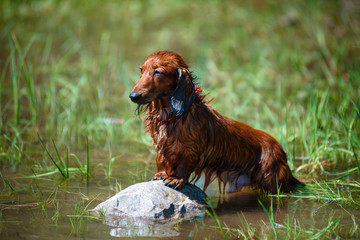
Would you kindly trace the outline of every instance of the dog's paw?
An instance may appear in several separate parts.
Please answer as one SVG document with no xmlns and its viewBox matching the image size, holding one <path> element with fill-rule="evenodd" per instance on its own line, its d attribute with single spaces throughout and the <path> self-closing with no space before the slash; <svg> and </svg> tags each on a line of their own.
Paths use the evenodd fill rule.
<svg viewBox="0 0 360 240">
<path fill-rule="evenodd" d="M 166 181 L 164 180 L 168 179 L 168 175 L 164 172 L 160 172 L 156 173 L 152 179 L 153 180 L 161 180 Z"/>
<path fill-rule="evenodd" d="M 165 184 L 167 186 L 172 188 L 176 190 L 182 190 L 186 184 L 186 181 L 185 180 L 181 178 L 170 177 L 166 179 Z"/>
</svg>

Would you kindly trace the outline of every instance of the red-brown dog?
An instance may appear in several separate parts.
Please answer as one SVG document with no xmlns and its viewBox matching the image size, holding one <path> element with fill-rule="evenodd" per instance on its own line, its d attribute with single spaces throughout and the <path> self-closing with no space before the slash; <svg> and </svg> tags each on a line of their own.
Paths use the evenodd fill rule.
<svg viewBox="0 0 360 240">
<path fill-rule="evenodd" d="M 287 163 L 287 155 L 279 143 L 271 136 L 263 131 L 257 130 L 245 124 L 228 118 L 221 115 L 205 101 L 200 89 L 195 87 L 192 76 L 185 61 L 178 54 L 165 51 L 161 51 L 150 55 L 141 67 L 141 77 L 129 96 L 134 103 L 146 106 L 146 116 L 145 125 L 157 148 L 157 157 L 156 161 L 158 170 L 153 179 L 165 179 L 167 185 L 176 189 L 182 189 L 189 180 L 190 175 L 194 173 L 193 180 L 197 181 L 203 172 L 205 176 L 204 191 L 216 177 L 224 188 L 229 185 L 227 190 L 231 192 L 240 190 L 244 186 L 257 186 L 274 194 L 279 190 L 283 192 L 290 192 L 300 183 L 292 174 Z"/>
</svg>

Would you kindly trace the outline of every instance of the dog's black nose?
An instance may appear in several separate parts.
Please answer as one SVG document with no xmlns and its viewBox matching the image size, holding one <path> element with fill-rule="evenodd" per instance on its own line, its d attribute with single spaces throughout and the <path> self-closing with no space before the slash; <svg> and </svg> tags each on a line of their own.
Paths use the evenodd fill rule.
<svg viewBox="0 0 360 240">
<path fill-rule="evenodd" d="M 136 92 L 131 92 L 129 96 L 129 97 L 131 100 L 132 101 L 136 103 L 137 101 L 138 103 L 138 101 L 141 97 L 141 95 Z"/>
</svg>

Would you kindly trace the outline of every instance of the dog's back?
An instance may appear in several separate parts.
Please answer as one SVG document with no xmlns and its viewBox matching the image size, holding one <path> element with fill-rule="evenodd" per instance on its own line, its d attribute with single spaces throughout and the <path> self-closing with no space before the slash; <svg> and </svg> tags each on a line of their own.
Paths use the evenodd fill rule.
<svg viewBox="0 0 360 240">
<path fill-rule="evenodd" d="M 202 134 L 196 142 L 206 141 L 202 144 L 206 147 L 200 157 L 195 174 L 205 173 L 205 189 L 216 177 L 226 186 L 228 192 L 233 192 L 238 191 L 245 186 L 258 186 L 265 190 L 274 193 L 278 191 L 289 192 L 293 190 L 298 181 L 294 181 L 291 171 L 287 163 L 287 156 L 284 150 L 278 142 L 271 136 L 265 132 L 253 128 L 243 123 L 228 118 L 221 115 L 213 108 L 207 104 L 201 106 L 194 104 L 193 112 L 198 116 L 196 121 L 200 121 L 200 116 L 206 116 L 203 120 L 207 127 L 200 130 Z"/>
</svg>

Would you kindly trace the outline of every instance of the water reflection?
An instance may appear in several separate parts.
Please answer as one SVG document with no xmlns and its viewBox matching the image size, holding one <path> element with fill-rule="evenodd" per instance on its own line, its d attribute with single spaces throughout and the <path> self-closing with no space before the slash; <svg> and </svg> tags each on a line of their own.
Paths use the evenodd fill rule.
<svg viewBox="0 0 360 240">
<path fill-rule="evenodd" d="M 116 237 L 175 237 L 180 235 L 180 232 L 173 229 L 174 225 L 180 221 L 175 221 L 168 223 L 164 223 L 146 220 L 138 218 L 127 218 L 111 217 L 107 217 L 103 223 L 110 226 L 117 227 L 110 229 L 110 235 Z"/>
</svg>

